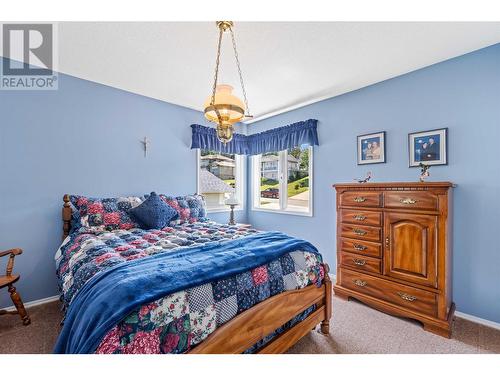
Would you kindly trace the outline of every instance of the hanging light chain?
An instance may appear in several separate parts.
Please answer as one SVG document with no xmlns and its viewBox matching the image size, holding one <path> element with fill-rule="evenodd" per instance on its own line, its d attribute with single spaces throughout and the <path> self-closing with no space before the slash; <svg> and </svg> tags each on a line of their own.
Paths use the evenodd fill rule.
<svg viewBox="0 0 500 375">
<path fill-rule="evenodd" d="M 236 62 L 239 75 L 240 82 L 244 99 L 246 110 L 246 112 L 245 117 L 249 118 L 253 117 L 250 113 L 247 97 L 242 75 L 242 71 L 240 65 L 239 58 L 236 46 L 236 42 L 235 40 L 234 33 L 231 27 L 229 27 L 230 35 L 231 33 L 232 44 L 234 52 Z"/>
<path fill-rule="evenodd" d="M 223 33 L 224 32 L 222 28 L 220 28 L 219 33 L 217 52 L 216 59 L 216 64 L 214 76 L 214 81 L 212 91 L 212 95 L 210 104 L 214 109 L 218 119 L 220 125 L 221 124 L 222 126 L 222 119 L 218 109 L 216 108 L 215 103 L 216 88 L 218 79 L 218 73 L 220 61 L 220 57 L 221 45 Z"/>
</svg>

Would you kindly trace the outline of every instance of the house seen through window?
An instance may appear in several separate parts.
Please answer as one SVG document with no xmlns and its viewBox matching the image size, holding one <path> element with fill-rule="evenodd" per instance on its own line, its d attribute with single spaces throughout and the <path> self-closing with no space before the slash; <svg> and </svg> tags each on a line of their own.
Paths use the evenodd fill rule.
<svg viewBox="0 0 500 375">
<path fill-rule="evenodd" d="M 312 147 L 306 145 L 283 151 L 267 153 L 253 157 L 253 176 L 254 184 L 253 205 L 254 209 L 273 210 L 291 212 L 308 215 L 312 214 L 312 201 L 311 197 L 312 175 Z"/>
<path fill-rule="evenodd" d="M 198 190 L 200 194 L 204 196 L 207 205 L 207 209 L 211 211 L 224 210 L 229 209 L 224 203 L 233 193 L 240 203 L 239 209 L 243 207 L 243 157 L 236 155 L 202 150 L 199 151 Z"/>
</svg>

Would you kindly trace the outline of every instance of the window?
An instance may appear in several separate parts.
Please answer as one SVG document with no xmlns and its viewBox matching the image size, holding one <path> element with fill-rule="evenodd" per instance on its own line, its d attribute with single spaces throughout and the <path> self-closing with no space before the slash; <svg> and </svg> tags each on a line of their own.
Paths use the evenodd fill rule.
<svg viewBox="0 0 500 375">
<path fill-rule="evenodd" d="M 312 146 L 305 145 L 300 147 L 278 152 L 273 152 L 255 156 L 252 159 L 253 189 L 253 210 L 264 210 L 312 216 Z"/>
<path fill-rule="evenodd" d="M 240 203 L 235 209 L 243 209 L 244 205 L 244 156 L 201 150 L 197 150 L 198 160 L 198 193 L 204 196 L 207 206 L 208 211 L 212 212 L 230 210 L 225 202 L 233 193 Z"/>
</svg>

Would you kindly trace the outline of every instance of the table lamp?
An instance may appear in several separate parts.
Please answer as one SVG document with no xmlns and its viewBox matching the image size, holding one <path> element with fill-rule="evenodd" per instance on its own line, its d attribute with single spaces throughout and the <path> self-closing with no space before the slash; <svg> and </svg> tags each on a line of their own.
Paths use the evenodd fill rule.
<svg viewBox="0 0 500 375">
<path fill-rule="evenodd" d="M 234 192 L 225 202 L 226 205 L 230 206 L 231 211 L 230 212 L 230 219 L 228 224 L 230 225 L 234 225 L 236 224 L 234 218 L 234 207 L 240 204 L 239 203 L 239 202 L 235 196 Z"/>
</svg>

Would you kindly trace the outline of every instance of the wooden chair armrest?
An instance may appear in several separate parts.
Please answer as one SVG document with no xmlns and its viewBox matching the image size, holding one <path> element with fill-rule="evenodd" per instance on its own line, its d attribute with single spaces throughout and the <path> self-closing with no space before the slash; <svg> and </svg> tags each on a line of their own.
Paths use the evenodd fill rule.
<svg viewBox="0 0 500 375">
<path fill-rule="evenodd" d="M 10 255 L 14 256 L 22 254 L 23 250 L 19 248 L 16 248 L 8 250 L 1 252 L 0 253 L 0 257 L 7 256 L 5 255 Z"/>
<path fill-rule="evenodd" d="M 6 276 L 11 276 L 14 265 L 14 256 L 22 254 L 23 250 L 19 248 L 15 248 L 13 249 L 8 250 L 1 252 L 0 253 L 0 257 L 7 256 L 5 255 L 10 255 L 7 265 L 6 270 Z"/>
</svg>

